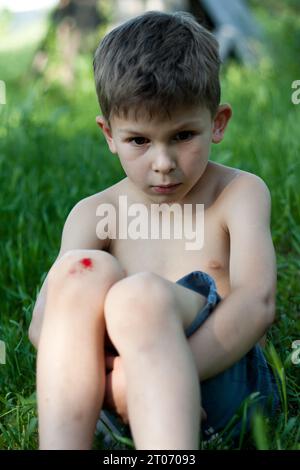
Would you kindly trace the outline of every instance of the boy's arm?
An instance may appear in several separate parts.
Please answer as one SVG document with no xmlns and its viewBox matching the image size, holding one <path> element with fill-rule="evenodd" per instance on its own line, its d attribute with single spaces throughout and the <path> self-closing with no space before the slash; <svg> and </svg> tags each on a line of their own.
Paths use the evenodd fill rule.
<svg viewBox="0 0 300 470">
<path fill-rule="evenodd" d="M 97 201 L 96 197 L 92 196 L 84 199 L 75 205 L 69 214 L 64 225 L 62 235 L 60 251 L 53 265 L 58 261 L 63 254 L 72 249 L 105 249 L 108 243 L 108 239 L 104 240 L 97 237 L 96 230 L 96 207 L 100 204 L 100 200 Z M 48 274 L 39 292 L 33 311 L 32 319 L 29 328 L 29 338 L 32 344 L 37 348 L 39 340 L 43 319 L 47 293 L 47 284 Z"/>
<path fill-rule="evenodd" d="M 205 380 L 214 376 L 230 367 L 247 353 L 263 335 L 274 321 L 275 313 L 276 279 L 276 259 L 270 231 L 270 222 L 271 202 L 270 193 L 265 183 L 257 176 L 245 173 L 232 182 L 232 188 L 228 188 L 224 206 L 224 218 L 230 240 L 230 275 L 231 291 L 227 297 L 220 302 L 201 328 L 194 333 L 188 340 L 196 359 L 200 380 Z"/>
</svg>

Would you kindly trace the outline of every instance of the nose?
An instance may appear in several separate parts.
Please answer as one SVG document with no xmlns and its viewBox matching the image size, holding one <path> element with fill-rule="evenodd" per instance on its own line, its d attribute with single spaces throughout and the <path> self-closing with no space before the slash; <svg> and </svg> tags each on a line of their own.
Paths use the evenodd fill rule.
<svg viewBox="0 0 300 470">
<path fill-rule="evenodd" d="M 160 149 L 158 150 L 154 150 L 154 154 L 152 164 L 152 168 L 154 172 L 168 173 L 174 169 L 176 168 L 176 162 L 174 158 L 164 149 Z"/>
</svg>

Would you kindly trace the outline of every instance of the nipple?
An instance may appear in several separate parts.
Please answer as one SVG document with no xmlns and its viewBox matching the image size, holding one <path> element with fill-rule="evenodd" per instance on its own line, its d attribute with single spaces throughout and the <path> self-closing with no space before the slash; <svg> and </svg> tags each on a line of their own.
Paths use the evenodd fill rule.
<svg viewBox="0 0 300 470">
<path fill-rule="evenodd" d="M 222 267 L 220 262 L 219 262 L 216 260 L 210 260 L 208 264 L 208 267 L 212 269 L 220 269 Z"/>
</svg>

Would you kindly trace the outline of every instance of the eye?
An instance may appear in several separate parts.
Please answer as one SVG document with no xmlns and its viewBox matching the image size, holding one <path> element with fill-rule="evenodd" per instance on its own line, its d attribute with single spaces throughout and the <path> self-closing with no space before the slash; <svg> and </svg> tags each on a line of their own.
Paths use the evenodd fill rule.
<svg viewBox="0 0 300 470">
<path fill-rule="evenodd" d="M 180 137 L 178 136 L 182 137 L 176 140 L 183 141 L 188 140 L 194 136 L 194 132 L 190 131 L 181 131 L 183 132 L 179 132 L 176 137 Z"/>
<path fill-rule="evenodd" d="M 132 143 L 133 141 L 136 146 L 141 146 L 145 144 L 145 142 L 147 139 L 143 137 L 132 137 L 134 138 L 129 138 L 128 140 L 131 144 L 131 141 Z"/>
</svg>

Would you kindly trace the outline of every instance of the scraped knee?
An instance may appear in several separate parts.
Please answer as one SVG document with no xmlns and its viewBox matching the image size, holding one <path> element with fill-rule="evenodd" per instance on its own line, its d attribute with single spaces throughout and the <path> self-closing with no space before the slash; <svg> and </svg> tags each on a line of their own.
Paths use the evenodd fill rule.
<svg viewBox="0 0 300 470">
<path fill-rule="evenodd" d="M 102 291 L 107 291 L 115 283 L 125 277 L 125 272 L 116 258 L 109 253 L 99 250 L 78 249 L 67 251 L 64 255 L 59 258 L 51 268 L 48 275 L 48 284 L 51 291 L 59 292 L 68 286 L 72 289 L 96 288 Z"/>
</svg>

